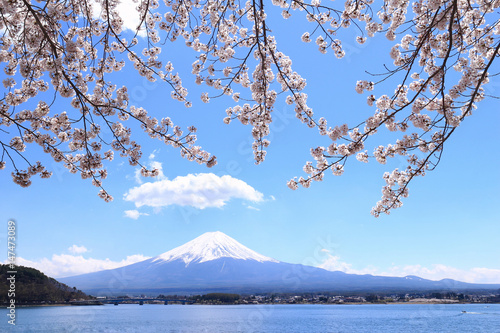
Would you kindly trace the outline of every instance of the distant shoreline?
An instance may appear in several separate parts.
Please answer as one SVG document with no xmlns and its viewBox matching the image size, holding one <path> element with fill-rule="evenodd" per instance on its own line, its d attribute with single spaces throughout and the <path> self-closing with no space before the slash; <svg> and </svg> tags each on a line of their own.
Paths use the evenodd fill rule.
<svg viewBox="0 0 500 333">
<path fill-rule="evenodd" d="M 337 303 L 260 303 L 256 304 L 248 303 L 206 304 L 200 303 L 188 304 L 191 305 L 207 305 L 211 306 L 232 305 L 238 306 L 239 305 L 267 305 L 271 306 L 276 305 L 285 305 L 289 306 L 300 305 L 326 305 L 330 306 L 343 305 L 467 305 L 474 304 L 483 305 L 500 304 L 500 303 L 469 302 L 451 302 L 425 301 L 396 302 L 377 302 L 373 303 L 369 302 L 359 302 Z M 22 304 L 16 305 L 16 308 L 39 307 L 50 307 L 73 306 L 93 306 L 112 305 L 112 303 L 96 304 L 80 304 L 62 303 L 44 304 L 35 303 L 31 304 Z M 118 305 L 140 305 L 136 302 L 134 303 L 121 303 Z M 143 304 L 152 305 L 165 305 L 162 303 L 150 303 L 146 302 Z M 8 304 L 2 304 L 1 307 L 5 308 Z M 179 304 L 168 304 L 171 305 L 181 305 Z"/>
<path fill-rule="evenodd" d="M 37 307 L 49 307 L 70 306 L 82 306 L 101 305 L 105 305 L 101 302 L 97 303 L 87 303 L 75 304 L 75 302 L 71 302 L 51 303 L 44 303 L 42 304 L 38 302 L 36 303 L 20 303 L 16 304 L 16 308 Z M 0 306 L 5 308 L 10 304 L 6 303 L 2 303 L 4 304 L 0 304 Z"/>
<path fill-rule="evenodd" d="M 21 304 L 16 304 L 16 308 L 35 307 L 52 307 L 65 306 L 69 306 L 72 304 L 62 303 L 48 304 L 44 304 L 32 303 L 34 304 L 28 303 L 25 303 Z M 2 308 L 8 307 L 7 306 L 7 304 L 1 304 Z"/>
</svg>

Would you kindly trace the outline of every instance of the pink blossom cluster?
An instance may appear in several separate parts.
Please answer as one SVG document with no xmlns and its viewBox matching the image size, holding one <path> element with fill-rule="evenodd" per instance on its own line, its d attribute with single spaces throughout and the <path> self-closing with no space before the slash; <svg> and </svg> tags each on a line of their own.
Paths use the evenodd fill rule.
<svg viewBox="0 0 500 333">
<path fill-rule="evenodd" d="M 327 132 L 329 138 L 333 141 L 327 149 L 319 147 L 310 151 L 316 163 L 307 162 L 303 169 L 309 177 L 289 180 L 288 186 L 294 190 L 299 184 L 309 188 L 311 180 L 321 181 L 323 172 L 330 168 L 335 175 L 341 174 L 347 158 L 355 154 L 358 161 L 366 163 L 373 157 L 378 163 L 386 164 L 389 158 L 397 156 L 405 157 L 409 167 L 403 171 L 395 170 L 384 175 L 385 185 L 382 190 L 382 197 L 372 210 L 372 214 L 377 217 L 403 205 L 401 199 L 408 196 L 408 184 L 415 176 L 423 176 L 427 170 L 432 170 L 440 160 L 444 144 L 464 119 L 477 108 L 477 103 L 486 97 L 483 86 L 489 82 L 493 61 L 500 56 L 500 20 L 498 16 L 499 1 L 438 1 L 434 0 L 400 1 L 382 1 L 378 11 L 373 7 L 377 4 L 374 0 L 365 1 L 347 0 L 343 11 L 314 2 L 308 3 L 293 1 L 287 10 L 299 9 L 306 12 L 308 20 L 317 24 L 314 33 L 305 32 L 302 36 L 302 41 L 308 43 L 313 40 L 315 33 L 320 41 L 333 40 L 337 30 L 355 24 L 358 28 L 364 25 L 366 31 L 356 39 L 360 44 L 379 33 L 384 33 L 387 40 L 395 42 L 388 53 L 394 63 L 378 82 L 358 80 L 355 87 L 356 92 L 374 91 L 378 84 L 395 77 L 400 78 L 393 94 L 369 95 L 366 104 L 376 108 L 374 113 L 361 124 L 342 131 L 330 128 Z M 403 135 L 392 144 L 374 146 L 372 154 L 363 149 L 369 138 L 384 127 L 391 132 L 412 132 Z M 330 29 L 324 26 L 323 17 L 330 17 Z"/>
<path fill-rule="evenodd" d="M 141 164 L 142 150 L 131 129 L 140 127 L 148 136 L 180 150 L 181 156 L 209 167 L 215 165 L 217 159 L 197 145 L 196 128 L 191 127 L 186 131 L 175 125 L 169 117 L 154 117 L 141 105 L 132 105 L 127 86 L 119 86 L 111 79 L 128 64 L 150 82 L 161 81 L 171 88 L 170 97 L 189 107 L 193 106 L 181 77 L 162 50 L 162 43 L 181 41 L 196 54 L 190 68 L 196 84 L 206 88 L 200 99 L 205 103 L 222 96 L 230 97 L 236 104 L 226 109 L 223 122 L 228 124 L 235 120 L 252 128 L 254 160 L 258 164 L 265 160 L 274 108 L 281 95 L 286 103 L 294 106 L 296 117 L 309 128 L 316 128 L 327 143 L 310 150 L 314 162 L 307 162 L 303 169 L 307 176 L 289 180 L 289 188 L 310 187 L 312 181 L 322 181 L 327 170 L 336 175 L 343 174 L 347 159 L 353 156 L 365 164 L 372 158 L 383 165 L 396 156 L 407 159 L 408 169 L 386 174 L 381 200 L 371 212 L 376 216 L 401 206 L 401 198 L 408 196 L 408 184 L 413 178 L 433 169 L 440 159 L 444 144 L 465 118 L 477 108 L 477 103 L 487 97 L 483 87 L 495 73 L 492 64 L 499 57 L 500 41 L 499 0 L 378 0 L 347 0 L 340 4 L 318 0 L 272 0 L 272 4 L 259 0 L 240 2 L 221 0 L 137 0 L 136 9 L 140 21 L 134 38 L 124 38 L 124 21 L 119 12 L 117 0 L 73 1 L 0 0 L 0 63 L 6 76 L 2 83 L 5 90 L 0 102 L 1 149 L 0 170 L 10 165 L 14 182 L 28 187 L 32 175 L 51 176 L 43 165 L 28 158 L 28 144 L 35 143 L 56 162 L 61 162 L 73 173 L 78 173 L 100 188 L 99 196 L 109 202 L 112 198 L 101 185 L 107 174 L 105 164 L 113 159 L 115 152 L 135 166 L 139 166 L 143 176 L 156 176 L 159 170 L 150 170 Z M 351 28 L 359 32 L 356 41 L 360 44 L 381 33 L 393 44 L 388 51 L 391 62 L 377 80 L 359 79 L 354 88 L 358 94 L 370 93 L 365 100 L 374 113 L 353 127 L 346 124 L 328 125 L 326 118 L 317 118 L 308 103 L 305 78 L 292 68 L 292 60 L 280 49 L 276 36 L 272 35 L 272 22 L 268 15 L 267 6 L 279 7 L 283 18 L 289 20 L 303 14 L 311 29 L 296 38 L 315 46 L 322 55 L 332 51 L 336 58 L 343 58 L 346 53 L 338 36 L 341 29 Z M 380 131 L 391 131 L 399 138 L 385 146 L 367 141 Z M 393 92 L 379 91 L 380 84 L 396 81 Z M 67 111 L 53 104 L 54 97 L 69 102 Z M 27 162 L 26 171 L 19 166 Z"/>
<path fill-rule="evenodd" d="M 149 115 L 144 108 L 131 105 L 127 86 L 118 87 L 110 81 L 110 75 L 123 69 L 128 59 L 140 75 L 153 82 L 159 79 L 168 83 L 172 88 L 172 98 L 184 102 L 188 106 L 187 93 L 178 74 L 173 73 L 173 66 L 168 62 L 163 73 L 163 65 L 158 57 L 162 49 L 156 45 L 160 40 L 156 28 L 162 17 L 157 13 L 151 13 L 159 4 L 155 1 L 139 1 L 137 9 L 142 15 L 149 45 L 139 55 L 132 48 L 140 42 L 135 38 L 129 41 L 122 37 L 123 21 L 117 10 L 118 1 L 73 2 L 49 1 L 45 3 L 15 0 L 1 1 L 0 40 L 0 62 L 7 77 L 2 82 L 6 90 L 0 102 L 0 124 L 3 133 L 0 142 L 2 151 L 0 167 L 5 170 L 7 162 L 11 162 L 13 182 L 27 188 L 31 183 L 31 177 L 37 174 L 46 179 L 52 175 L 41 162 L 31 162 L 27 153 L 27 144 L 35 143 L 56 162 L 61 163 L 72 173 L 79 173 L 83 179 L 91 179 L 92 184 L 100 188 L 99 197 L 111 202 L 112 198 L 101 185 L 108 174 L 103 161 L 111 161 L 116 151 L 132 165 L 141 165 L 145 176 L 158 176 L 158 170 L 147 170 L 140 162 L 142 155 L 141 147 L 133 138 L 132 129 L 124 122 L 133 118 L 149 136 L 181 150 L 181 156 L 212 167 L 217 159 L 196 145 L 196 128 L 192 127 L 185 133 L 168 118 L 158 119 Z M 68 99 L 68 105 L 72 110 L 58 112 L 51 106 L 53 98 L 52 90 L 56 97 Z M 34 97 L 41 98 L 32 109 L 19 110 L 20 105 L 33 101 Z M 20 163 L 28 164 L 27 170 L 21 170 Z M 102 151 L 105 145 L 111 149 Z"/>
</svg>

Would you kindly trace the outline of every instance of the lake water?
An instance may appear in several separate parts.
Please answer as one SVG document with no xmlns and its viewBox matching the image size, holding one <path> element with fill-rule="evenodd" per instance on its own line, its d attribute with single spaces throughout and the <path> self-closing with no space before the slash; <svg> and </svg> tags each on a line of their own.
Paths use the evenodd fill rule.
<svg viewBox="0 0 500 333">
<path fill-rule="evenodd" d="M 122 305 L 45 307 L 19 308 L 16 313 L 16 327 L 7 324 L 6 309 L 1 310 L 2 316 L 0 327 L 0 332 L 173 332 L 177 333 L 186 332 L 234 333 L 239 332 L 322 332 L 382 332 L 386 333 L 395 332 L 455 332 L 484 332 L 491 333 L 500 332 L 500 304 L 430 305 L 405 304 L 381 305 L 239 305 L 217 306 L 195 305 L 154 305 L 120 304 Z"/>
</svg>

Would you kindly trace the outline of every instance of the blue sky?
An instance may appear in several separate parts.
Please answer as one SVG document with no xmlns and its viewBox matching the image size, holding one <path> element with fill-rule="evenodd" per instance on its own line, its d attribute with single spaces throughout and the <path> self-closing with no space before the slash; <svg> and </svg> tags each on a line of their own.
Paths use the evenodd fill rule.
<svg viewBox="0 0 500 333">
<path fill-rule="evenodd" d="M 0 230 L 0 244 L 5 244 L 8 218 L 17 220 L 17 255 L 20 263 L 34 266 L 53 276 L 60 277 L 126 264 L 165 252 L 206 232 L 219 230 L 261 254 L 286 262 L 300 263 L 349 272 L 391 275 L 417 275 L 433 279 L 448 277 L 471 282 L 500 283 L 500 214 L 497 208 L 500 203 L 500 168 L 498 128 L 500 117 L 498 100 L 482 101 L 474 114 L 463 122 L 445 147 L 443 158 L 438 168 L 410 184 L 410 195 L 402 207 L 376 220 L 370 214 L 370 209 L 380 198 L 384 172 L 405 166 L 404 160 L 392 159 L 385 165 L 348 161 L 345 174 L 339 178 L 328 173 L 323 182 L 293 192 L 285 184 L 291 177 L 303 175 L 302 166 L 311 159 L 309 149 L 329 142 L 296 119 L 293 107 L 286 105 L 282 97 L 276 105 L 266 161 L 257 167 L 253 162 L 251 128 L 237 123 L 224 124 L 225 108 L 236 103 L 223 98 L 204 104 L 198 99 L 204 88 L 195 85 L 189 72 L 195 56 L 192 51 L 177 47 L 163 50 L 162 56 L 169 57 L 189 91 L 193 106 L 190 110 L 169 98 L 169 86 L 148 82 L 129 69 L 117 76 L 118 83 L 127 83 L 134 105 L 141 105 L 157 117 L 170 116 L 174 122 L 185 128 L 190 125 L 198 127 L 198 144 L 218 157 L 218 165 L 210 169 L 182 159 L 177 150 L 149 139 L 139 131 L 135 133 L 143 148 L 143 162 L 162 167 L 162 176 L 155 180 L 136 177 L 136 169 L 118 157 L 107 165 L 109 176 L 103 185 L 115 199 L 111 204 L 97 198 L 97 190 L 87 181 L 50 162 L 54 174 L 50 180 L 35 179 L 28 189 L 21 188 L 11 182 L 9 169 L 1 171 L 0 220 L 5 221 L 4 230 Z M 317 117 L 324 116 L 332 126 L 346 122 L 355 126 L 375 111 L 365 104 L 366 96 L 357 94 L 354 89 L 357 80 L 370 78 L 364 71 L 382 71 L 382 65 L 390 62 L 388 44 L 383 38 L 377 38 L 362 46 L 356 45 L 353 32 L 345 33 L 346 58 L 339 60 L 332 54 L 322 55 L 311 45 L 300 43 L 300 36 L 308 26 L 277 21 L 282 25 L 271 27 L 278 37 L 278 47 L 293 59 L 293 68 L 307 79 L 308 100 Z M 152 192 L 160 187 L 170 189 L 161 198 L 162 207 L 136 206 L 133 202 L 151 203 Z M 220 195 L 208 195 L 203 186 L 212 186 L 218 177 L 222 177 Z M 190 202 L 185 185 L 192 196 L 201 193 L 204 203 L 193 206 L 180 206 Z M 375 145 L 391 143 L 391 136 L 382 133 L 373 138 Z M 500 78 L 492 78 L 488 92 L 499 95 Z M 394 84 L 389 82 L 374 91 L 376 95 L 393 92 Z M 46 161 L 33 145 L 27 152 Z M 6 250 L 0 260 L 6 260 Z"/>
</svg>

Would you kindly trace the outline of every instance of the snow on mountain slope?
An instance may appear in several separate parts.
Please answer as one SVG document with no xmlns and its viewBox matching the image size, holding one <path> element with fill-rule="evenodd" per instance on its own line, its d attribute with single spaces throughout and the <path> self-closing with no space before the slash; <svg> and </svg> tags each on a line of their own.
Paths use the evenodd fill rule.
<svg viewBox="0 0 500 333">
<path fill-rule="evenodd" d="M 216 232 L 207 232 L 187 243 L 171 250 L 151 259 L 155 263 L 167 262 L 182 259 L 187 267 L 191 262 L 200 263 L 222 258 L 229 258 L 247 260 L 254 260 L 260 262 L 273 262 L 278 263 L 279 261 L 262 255 L 244 246 L 232 238 L 218 231 Z"/>
<path fill-rule="evenodd" d="M 410 276 L 404 278 L 366 275 L 359 275 L 328 271 L 320 268 L 282 262 L 261 255 L 240 244 L 235 240 L 220 232 L 209 232 L 179 247 L 153 258 L 122 267 L 59 279 L 59 281 L 94 295 L 152 293 L 156 294 L 165 293 L 196 294 L 215 292 L 245 293 L 268 292 L 291 292 L 350 291 L 373 292 L 379 290 L 385 291 L 406 292 L 420 290 L 440 290 L 499 289 L 500 285 L 489 285 L 469 284 L 451 280 L 433 281 Z"/>
</svg>

